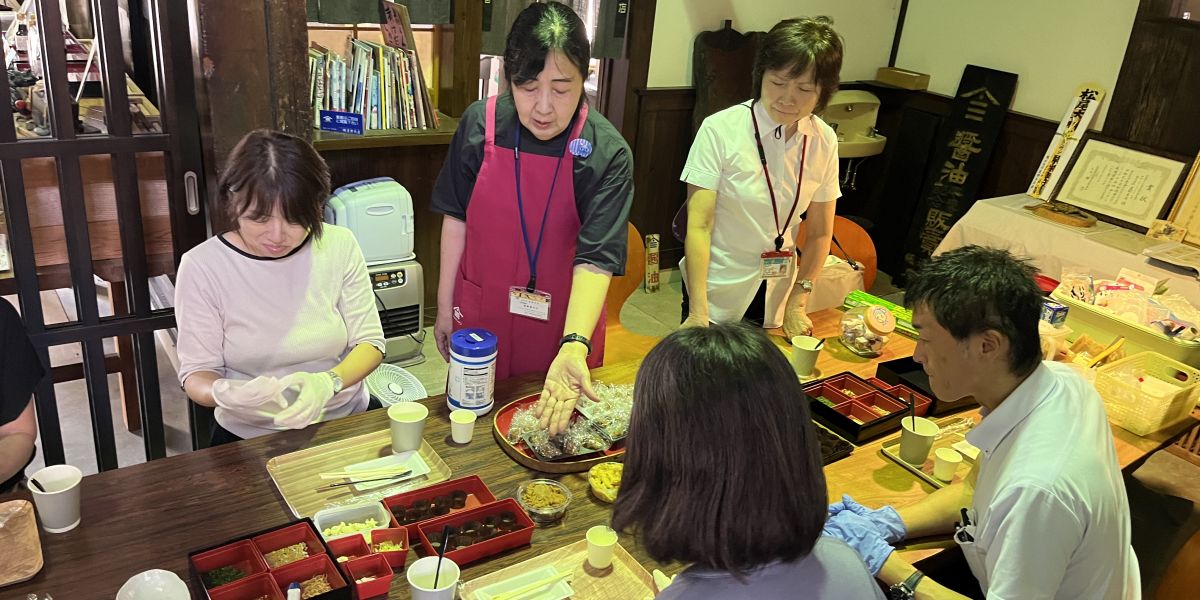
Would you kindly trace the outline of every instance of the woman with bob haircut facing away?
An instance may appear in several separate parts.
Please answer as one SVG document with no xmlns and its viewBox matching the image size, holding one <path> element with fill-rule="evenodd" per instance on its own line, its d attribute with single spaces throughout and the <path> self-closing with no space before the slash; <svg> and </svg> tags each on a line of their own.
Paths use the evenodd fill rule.
<svg viewBox="0 0 1200 600">
<path fill-rule="evenodd" d="M 816 436 L 805 396 L 794 372 L 780 350 L 760 331 L 742 324 L 722 324 L 704 328 L 681 329 L 668 336 L 648 354 L 637 375 L 621 489 L 614 507 L 613 528 L 635 534 L 655 561 L 691 563 L 657 598 L 661 599 L 884 598 L 861 558 L 842 541 L 820 535 L 827 516 L 827 492 Z"/>
<path fill-rule="evenodd" d="M 837 134 L 814 113 L 822 112 L 839 86 L 844 44 L 827 17 L 782 20 L 761 38 L 753 66 L 753 98 L 706 117 L 697 133 L 680 179 L 687 184 L 685 255 L 679 265 L 685 282 L 682 317 L 686 326 L 743 321 L 768 329 L 782 327 L 788 337 L 809 334 L 813 328 L 805 307 L 829 253 L 834 228 L 836 200 L 840 197 Z M 801 220 L 807 221 L 804 246 L 796 247 Z"/>
<path fill-rule="evenodd" d="M 362 380 L 382 362 L 385 350 L 383 333 L 362 251 L 348 228 L 322 223 L 323 208 L 331 190 L 328 166 L 309 143 L 290 134 L 262 129 L 247 133 L 232 150 L 221 173 L 215 208 L 220 233 L 184 253 L 178 271 L 175 300 L 178 329 L 179 382 L 195 404 L 216 408 L 212 446 L 364 412 L 371 401 Z"/>
</svg>

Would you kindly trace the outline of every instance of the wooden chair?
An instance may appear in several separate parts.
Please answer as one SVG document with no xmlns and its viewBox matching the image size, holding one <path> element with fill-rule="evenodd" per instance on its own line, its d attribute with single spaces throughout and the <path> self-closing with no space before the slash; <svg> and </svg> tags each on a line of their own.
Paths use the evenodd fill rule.
<svg viewBox="0 0 1200 600">
<path fill-rule="evenodd" d="M 629 222 L 627 231 L 628 249 L 624 275 L 613 277 L 609 286 L 605 304 L 607 324 L 606 329 L 605 364 L 611 364 L 643 357 L 661 338 L 634 333 L 622 326 L 620 314 L 624 303 L 642 285 L 645 274 L 645 264 L 646 252 L 644 242 L 639 232 L 633 224 Z"/>
<path fill-rule="evenodd" d="M 831 244 L 830 253 L 842 259 L 852 259 L 863 267 L 863 281 L 864 289 L 869 291 L 872 287 L 877 275 L 877 257 L 875 247 L 869 234 L 861 226 L 842 216 L 836 216 L 834 226 L 834 236 L 839 244 Z M 797 246 L 802 247 L 805 239 L 806 231 L 806 223 L 802 221 L 797 236 Z"/>
</svg>

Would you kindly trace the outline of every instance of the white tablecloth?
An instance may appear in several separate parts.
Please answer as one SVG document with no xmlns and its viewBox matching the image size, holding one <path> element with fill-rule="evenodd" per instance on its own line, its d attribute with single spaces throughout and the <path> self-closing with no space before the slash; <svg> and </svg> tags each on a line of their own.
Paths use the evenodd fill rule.
<svg viewBox="0 0 1200 600">
<path fill-rule="evenodd" d="M 1086 272 L 1098 277 L 1114 278 L 1121 268 L 1129 268 L 1156 278 L 1170 278 L 1168 285 L 1170 292 L 1182 295 L 1194 305 L 1200 306 L 1200 281 L 1182 271 L 1169 270 L 1149 263 L 1147 258 L 1140 254 L 1142 248 L 1162 242 L 1150 241 L 1143 235 L 1102 222 L 1087 230 L 1065 226 L 1036 216 L 1021 207 L 1038 201 L 1022 194 L 979 201 L 952 227 L 934 254 L 971 244 L 1007 249 L 1019 256 L 1030 258 L 1033 265 L 1046 276 L 1060 279 L 1064 270 Z"/>
</svg>

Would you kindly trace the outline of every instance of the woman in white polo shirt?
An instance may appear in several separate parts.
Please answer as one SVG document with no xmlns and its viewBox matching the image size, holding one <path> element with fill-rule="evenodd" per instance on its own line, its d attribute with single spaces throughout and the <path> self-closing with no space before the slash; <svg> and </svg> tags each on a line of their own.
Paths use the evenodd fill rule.
<svg viewBox="0 0 1200 600">
<path fill-rule="evenodd" d="M 837 137 L 833 129 L 812 113 L 822 110 L 838 87 L 843 51 L 842 41 L 826 17 L 783 20 L 761 39 L 753 71 L 755 98 L 708 116 L 698 132 L 680 180 L 688 184 L 686 252 L 680 264 L 685 280 L 683 311 L 684 326 L 704 326 L 711 322 L 747 321 L 768 329 L 782 326 L 788 336 L 811 333 L 812 326 L 805 309 L 812 286 L 829 252 L 837 198 L 841 196 L 838 181 Z M 795 242 L 801 218 L 807 212 L 806 241 L 800 249 Z"/>
</svg>

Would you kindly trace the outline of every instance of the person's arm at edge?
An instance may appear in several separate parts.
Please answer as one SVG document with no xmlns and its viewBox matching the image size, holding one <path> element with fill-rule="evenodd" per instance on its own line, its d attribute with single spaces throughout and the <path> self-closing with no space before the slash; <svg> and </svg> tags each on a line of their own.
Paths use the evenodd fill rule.
<svg viewBox="0 0 1200 600">
<path fill-rule="evenodd" d="M 583 343 L 569 342 L 561 345 L 557 355 L 550 365 L 536 412 L 540 418 L 540 425 L 554 433 L 565 431 L 578 398 L 581 394 L 593 400 L 597 398 L 591 386 L 591 377 L 586 362 L 589 350 Z M 576 264 L 573 270 L 572 284 L 563 335 L 577 334 L 590 339 L 604 307 L 608 288 L 612 274 L 588 263 Z M 547 412 L 544 408 L 549 401 L 553 409 Z"/>
<path fill-rule="evenodd" d="M 437 313 L 434 331 L 437 347 L 444 360 L 449 361 L 449 341 L 453 328 L 453 300 L 458 271 L 466 245 L 466 222 L 444 214 L 443 218 L 440 242 L 440 262 L 437 297 Z"/>
<path fill-rule="evenodd" d="M 715 220 L 716 192 L 693 185 L 687 184 L 689 196 L 687 202 L 688 217 L 687 232 L 685 239 L 685 251 L 689 308 L 688 322 L 694 325 L 707 325 L 710 319 L 707 292 L 708 271 L 711 257 L 711 236 Z"/>
<path fill-rule="evenodd" d="M 32 455 L 37 434 L 37 428 L 32 400 L 30 400 L 17 418 L 10 422 L 0 426 L 0 482 L 10 478 L 24 467 Z"/>
<path fill-rule="evenodd" d="M 795 306 L 806 306 L 809 294 L 798 285 L 801 280 L 816 281 L 819 277 L 830 250 L 835 218 L 837 200 L 811 204 L 805 224 L 805 237 L 799 261 L 797 282 L 789 297 L 789 302 Z"/>
</svg>

